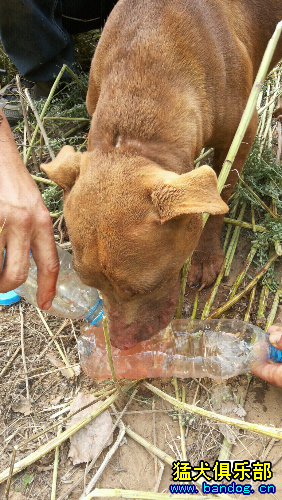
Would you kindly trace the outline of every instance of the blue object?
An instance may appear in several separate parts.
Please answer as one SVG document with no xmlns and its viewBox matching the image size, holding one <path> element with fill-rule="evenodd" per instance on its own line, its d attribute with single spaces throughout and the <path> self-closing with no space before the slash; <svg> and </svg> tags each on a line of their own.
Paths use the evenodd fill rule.
<svg viewBox="0 0 282 500">
<path fill-rule="evenodd" d="M 102 303 L 103 305 L 102 299 L 98 298 L 100 299 L 96 302 L 87 315 L 85 319 L 86 320 L 88 324 L 93 325 L 100 326 L 99 323 L 103 317 L 104 313 L 102 307 Z M 96 317 L 95 312 L 97 310 L 96 315 L 98 311 L 100 311 L 98 315 Z"/>
<path fill-rule="evenodd" d="M 21 297 L 13 291 L 10 291 L 6 293 L 0 293 L 0 305 L 11 305 L 16 303 L 19 302 L 19 301 Z"/>
<path fill-rule="evenodd" d="M 281 362 L 282 364 L 282 351 L 279 350 L 274 347 L 275 346 L 270 345 L 270 359 L 274 361 L 275 362 Z"/>
</svg>

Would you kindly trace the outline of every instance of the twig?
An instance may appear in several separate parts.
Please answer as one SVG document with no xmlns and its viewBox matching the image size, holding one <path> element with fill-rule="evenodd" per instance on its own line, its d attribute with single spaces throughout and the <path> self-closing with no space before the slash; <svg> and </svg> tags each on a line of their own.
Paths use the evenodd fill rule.
<svg viewBox="0 0 282 500">
<path fill-rule="evenodd" d="M 156 422 L 155 407 L 155 397 L 153 397 L 152 405 L 152 409 L 153 429 L 153 443 L 155 447 L 156 445 Z M 156 456 L 154 456 L 155 474 L 155 478 L 157 482 L 158 471 L 158 467 L 157 464 L 158 464 L 157 460 L 158 460 Z"/>
<path fill-rule="evenodd" d="M 109 364 L 113 380 L 120 395 L 123 397 L 122 391 L 115 372 L 114 365 L 111 352 L 111 347 L 107 320 L 105 316 L 103 318 L 103 328 L 106 346 L 106 348 L 108 359 Z"/>
<path fill-rule="evenodd" d="M 268 44 L 266 49 L 256 77 L 244 112 L 226 158 L 223 164 L 218 180 L 218 191 L 221 193 L 231 169 L 232 165 L 252 117 L 256 106 L 257 99 L 266 75 L 277 44 L 282 30 L 282 21 L 277 24 L 275 31 Z M 203 220 L 204 224 L 208 218 L 208 214 L 204 214 Z"/>
<path fill-rule="evenodd" d="M 125 430 L 123 422 L 119 422 L 119 424 L 120 430 L 117 438 L 114 444 L 108 452 L 105 458 L 97 471 L 94 476 L 89 483 L 86 489 L 86 495 L 88 495 L 91 491 L 103 472 L 107 465 L 110 460 L 118 448 L 125 435 Z M 80 500 L 85 500 L 85 495 L 84 495 L 80 497 Z"/>
<path fill-rule="evenodd" d="M 195 297 L 194 301 L 193 310 L 191 315 L 191 319 L 195 319 L 196 318 L 198 303 L 199 290 L 197 288 L 196 294 L 195 292 Z"/>
<path fill-rule="evenodd" d="M 246 313 L 244 319 L 245 322 L 249 322 L 250 316 L 251 310 L 252 312 L 255 297 L 256 289 L 256 284 L 252 289 L 250 295 L 250 297 Z"/>
<path fill-rule="evenodd" d="M 232 219 L 228 218 L 224 218 L 224 222 L 231 225 L 240 226 L 240 227 L 253 230 L 255 232 L 264 232 L 267 230 L 266 227 L 258 225 L 251 224 L 246 222 L 239 221 Z"/>
<path fill-rule="evenodd" d="M 160 467 L 159 473 L 157 479 L 156 484 L 154 488 L 154 492 L 157 493 L 159 488 L 162 477 L 164 471 L 164 467 L 165 467 L 163 463 L 159 460 L 158 460 Z"/>
<path fill-rule="evenodd" d="M 235 281 L 231 288 L 229 293 L 228 298 L 229 299 L 233 298 L 242 282 L 245 276 L 254 257 L 258 247 L 256 244 L 252 246 L 247 258 L 244 263 L 242 268 Z"/>
<path fill-rule="evenodd" d="M 231 266 L 234 256 L 238 241 L 240 233 L 240 226 L 236 226 L 233 233 L 226 256 L 225 272 L 224 275 L 225 277 L 229 276 L 229 274 Z M 238 218 L 239 221 L 242 221 L 246 207 L 246 203 L 245 201 L 242 205 Z"/>
<path fill-rule="evenodd" d="M 37 450 L 15 464 L 13 472 L 13 475 L 35 462 L 40 458 L 51 451 L 64 442 L 75 433 L 95 418 L 112 404 L 115 400 L 119 398 L 119 394 L 117 392 L 112 395 L 97 408 L 92 412 L 81 420 L 72 426 L 67 429 L 58 436 L 52 439 L 44 445 L 40 446 Z M 6 480 L 9 476 L 9 472 L 10 468 L 3 471 L 0 475 L 0 484 Z M 136 380 L 128 383 L 123 389 L 124 393 L 125 393 L 136 384 Z M 35 436 L 31 438 L 34 439 Z"/>
<path fill-rule="evenodd" d="M 11 460 L 10 467 L 11 468 L 7 469 L 8 472 L 6 490 L 5 489 L 4 499 L 2 500 L 8 500 L 9 496 L 9 492 L 11 484 L 12 475 L 14 474 L 14 469 L 16 454 L 18 448 L 16 444 L 13 449 Z"/>
<path fill-rule="evenodd" d="M 71 375 L 71 377 L 75 377 L 75 374 L 71 367 L 69 362 L 65 356 L 61 348 L 56 340 L 54 338 L 54 343 L 56 346 L 63 360 Z M 42 313 L 38 307 L 36 307 L 38 313 L 41 319 L 49 334 L 53 339 L 54 335 L 50 329 Z"/>
<path fill-rule="evenodd" d="M 154 454 L 162 461 L 166 463 L 171 466 L 176 459 L 172 457 L 165 452 L 156 447 L 151 443 L 128 427 L 125 425 L 125 430 L 127 435 L 133 439 L 142 446 L 150 453 Z M 220 498 L 224 500 L 231 500 L 231 496 L 224 494 L 218 494 L 217 499 Z M 204 479 L 200 478 L 195 482 L 202 485 Z M 186 497 L 186 499 L 190 497 Z M 201 497 L 196 497 L 199 498 Z"/>
<path fill-rule="evenodd" d="M 209 315 L 211 307 L 213 303 L 217 292 L 221 282 L 224 275 L 225 268 L 226 262 L 226 256 L 220 270 L 220 271 L 214 284 L 212 288 L 209 296 L 204 308 L 201 318 L 202 320 L 206 319 Z"/>
<path fill-rule="evenodd" d="M 182 458 L 181 456 L 182 461 L 187 461 L 186 445 L 185 440 L 185 429 L 184 431 L 185 426 L 183 423 L 182 415 L 181 412 L 178 416 L 180 430 L 181 444 Z M 177 378 L 175 377 L 173 377 L 173 381 L 175 389 L 175 396 L 178 401 L 179 401 L 179 394 L 178 389 Z"/>
<path fill-rule="evenodd" d="M 53 475 L 52 487 L 51 500 L 55 500 L 56 496 L 57 480 L 58 467 L 59 457 L 59 446 L 57 446 L 55 450 L 54 464 Z M 62 429 L 62 426 L 59 426 L 57 434 L 57 438 L 61 433 Z"/>
<path fill-rule="evenodd" d="M 268 317 L 266 323 L 265 327 L 265 331 L 267 331 L 270 326 L 272 325 L 275 318 L 279 303 L 282 292 L 282 277 L 281 277 L 279 285 L 274 297 L 273 303 Z"/>
<path fill-rule="evenodd" d="M 65 500 L 70 494 L 83 480 L 86 475 L 92 469 L 96 462 L 105 445 L 108 441 L 115 429 L 118 425 L 127 409 L 129 405 L 130 405 L 138 390 L 138 387 L 136 387 L 122 411 L 118 416 L 117 419 L 112 428 L 104 440 L 103 445 L 100 450 L 93 459 L 87 466 L 84 473 L 67 491 L 58 498 L 58 500 Z"/>
<path fill-rule="evenodd" d="M 68 66 L 64 64 L 55 80 L 48 97 L 45 103 L 41 113 L 40 116 L 40 120 L 42 121 L 47 109 L 54 94 L 61 78 L 67 67 Z M 39 128 L 39 126 L 37 122 L 31 141 L 29 148 L 27 152 L 27 162 L 28 160 L 30 155 L 31 149 L 35 141 Z"/>
<path fill-rule="evenodd" d="M 244 290 L 240 292 L 231 299 L 230 299 L 222 306 L 212 313 L 209 317 L 209 319 L 216 318 L 223 314 L 223 313 L 231 307 L 239 300 L 247 294 L 257 283 L 267 271 L 278 257 L 276 253 L 261 269 L 256 275 L 249 283 Z"/>
<path fill-rule="evenodd" d="M 20 303 L 19 305 L 20 318 L 21 330 L 21 345 L 22 355 L 24 370 L 26 386 L 26 393 L 28 401 L 30 402 L 29 385 L 27 371 L 26 361 L 24 345 L 24 331 L 23 316 L 22 307 Z"/>
<path fill-rule="evenodd" d="M 18 346 L 18 347 L 14 353 L 11 357 L 6 365 L 2 370 L 0 373 L 0 378 L 4 375 L 21 350 L 21 346 Z"/>
<path fill-rule="evenodd" d="M 164 392 L 145 381 L 141 384 L 150 390 L 173 405 L 189 412 L 199 414 L 205 417 L 230 425 L 253 432 L 272 437 L 282 440 L 282 429 L 274 428 L 252 423 L 246 422 L 241 420 L 235 419 L 219 414 L 206 410 L 202 408 L 178 401 Z"/>
<path fill-rule="evenodd" d="M 199 156 L 195 161 L 194 159 L 194 165 L 195 165 L 205 158 L 206 157 L 211 153 L 213 152 L 213 148 L 208 149 L 205 153 L 204 153 Z"/>
<path fill-rule="evenodd" d="M 30 176 L 37 182 L 41 183 L 41 182 L 48 185 L 57 186 L 57 184 L 55 182 L 45 178 L 33 175 Z"/>
<path fill-rule="evenodd" d="M 52 344 L 62 331 L 69 322 L 69 319 L 65 319 L 61 326 L 60 326 L 58 330 L 51 340 L 39 355 L 37 358 L 37 361 L 43 357 L 48 349 L 49 349 Z"/>
<path fill-rule="evenodd" d="M 114 497 L 130 499 L 158 500 L 171 500 L 171 496 L 170 494 L 151 492 L 141 491 L 135 490 L 113 489 L 105 489 L 95 488 L 95 490 L 85 497 L 84 496 L 84 500 L 89 500 L 98 497 Z M 194 499 L 194 495 L 178 494 L 176 499 L 185 500 L 190 500 Z M 196 495 L 198 500 L 204 500 L 208 497 L 200 495 Z M 208 496 L 209 500 L 218 500 L 219 496 Z M 229 499 L 231 500 L 231 497 L 224 496 Z"/>
<path fill-rule="evenodd" d="M 28 89 L 26 88 L 24 91 L 26 95 L 29 104 L 33 112 L 42 134 L 46 145 L 48 149 L 51 159 L 54 160 L 55 156 L 54 152 L 49 143 L 49 140 L 38 113 L 36 108 L 30 96 Z"/>
<path fill-rule="evenodd" d="M 179 296 L 175 314 L 176 319 L 180 319 L 182 314 L 182 310 L 184 297 L 186 284 L 186 280 L 188 271 L 191 264 L 191 258 L 188 258 L 181 270 L 181 291 Z"/>
</svg>

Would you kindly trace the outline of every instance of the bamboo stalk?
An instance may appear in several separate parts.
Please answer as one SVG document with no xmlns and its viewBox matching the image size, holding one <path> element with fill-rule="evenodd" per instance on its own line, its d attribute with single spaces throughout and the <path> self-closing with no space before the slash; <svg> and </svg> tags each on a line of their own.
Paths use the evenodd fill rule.
<svg viewBox="0 0 282 500">
<path fill-rule="evenodd" d="M 245 322 L 249 322 L 250 316 L 250 314 L 252 310 L 254 302 L 256 290 L 256 286 L 258 285 L 255 285 L 252 289 L 250 295 L 250 297 L 246 313 L 245 314 L 244 320 Z"/>
<path fill-rule="evenodd" d="M 249 186 L 245 183 L 239 175 L 239 177 L 242 183 L 246 188 L 254 197 L 262 206 L 267 212 L 271 214 L 274 219 L 277 220 L 278 218 L 273 211 L 269 208 Z"/>
<path fill-rule="evenodd" d="M 41 182 L 48 185 L 57 186 L 57 184 L 55 182 L 45 178 L 33 175 L 30 176 L 37 182 L 41 183 Z"/>
<path fill-rule="evenodd" d="M 112 376 L 112 378 L 119 394 L 123 397 L 123 396 L 120 385 L 117 378 L 114 367 L 114 364 L 111 352 L 111 347 L 107 320 L 105 316 L 103 318 L 103 330 L 105 339 L 107 355 L 110 368 Z"/>
<path fill-rule="evenodd" d="M 241 228 L 240 226 L 236 226 L 233 233 L 230 244 L 229 245 L 228 250 L 226 255 L 225 270 L 224 276 L 229 276 L 231 266 L 234 256 L 238 242 L 239 237 Z M 238 218 L 239 221 L 242 221 L 246 207 L 246 202 L 244 202 L 241 208 Z"/>
<path fill-rule="evenodd" d="M 224 222 L 231 225 L 240 226 L 240 227 L 253 230 L 255 232 L 263 232 L 267 231 L 266 227 L 258 225 L 254 225 L 246 222 L 239 221 L 232 219 L 228 218 L 224 218 Z"/>
<path fill-rule="evenodd" d="M 31 453 L 25 458 L 16 463 L 13 470 L 13 475 L 24 469 L 30 465 L 35 462 L 40 458 L 51 451 L 64 442 L 84 426 L 95 418 L 112 404 L 120 396 L 117 392 L 112 395 L 97 408 L 92 412 L 81 420 L 67 429 L 58 436 L 55 437 L 45 444 L 39 447 L 36 451 Z M 3 471 L 0 475 L 0 484 L 5 481 L 8 477 L 10 468 Z M 136 384 L 136 380 L 128 383 L 123 389 L 124 394 L 125 393 Z"/>
<path fill-rule="evenodd" d="M 230 225 L 228 225 L 224 243 L 223 248 L 223 252 L 226 253 L 227 248 L 230 236 L 232 230 L 232 226 Z M 228 221 L 233 221 L 236 214 L 239 202 L 239 200 L 237 199 L 235 202 L 235 206 L 234 204 L 232 211 L 230 213 L 230 220 L 228 217 L 227 220 L 228 222 L 226 223 L 232 224 L 232 223 Z M 226 222 L 226 218 L 224 218 L 224 222 Z M 236 192 L 237 198 L 238 198 L 238 194 Z M 230 202 L 230 197 L 229 200 Z M 236 221 L 237 223 L 237 220 Z"/>
<path fill-rule="evenodd" d="M 9 496 L 9 493 L 11 484 L 11 480 L 14 473 L 14 468 L 17 450 L 18 448 L 16 444 L 13 449 L 10 466 L 7 470 L 8 473 L 7 478 L 7 482 L 5 491 L 4 498 L 3 500 L 8 500 Z"/>
<path fill-rule="evenodd" d="M 44 140 L 49 152 L 51 159 L 53 160 L 55 159 L 55 155 L 53 150 L 50 145 L 48 136 L 47 135 L 40 118 L 36 108 L 30 96 L 28 89 L 26 88 L 24 91 L 28 102 L 33 112 L 40 129 L 41 133 L 43 136 Z"/>
<path fill-rule="evenodd" d="M 31 137 L 30 130 L 28 122 L 26 107 L 24 102 L 21 84 L 19 75 L 17 73 L 16 78 L 16 83 L 21 104 L 24 120 L 25 128 L 29 144 L 31 141 Z M 33 151 L 33 147 L 31 151 L 34 167 L 37 172 L 40 172 L 37 162 L 34 150 Z M 24 162 L 26 166 L 26 156 Z M 26 151 L 26 146 L 25 148 L 25 153 Z"/>
<path fill-rule="evenodd" d="M 203 314 L 202 312 L 201 320 L 208 318 L 209 314 L 217 292 L 221 282 L 224 275 L 226 261 L 226 257 L 221 267 L 220 273 L 219 273 L 215 282 L 212 288 L 208 299 L 204 307 Z"/>
<path fill-rule="evenodd" d="M 21 346 L 18 346 L 18 347 L 5 366 L 0 373 L 0 378 L 4 375 L 21 350 Z"/>
<path fill-rule="evenodd" d="M 162 461 L 166 463 L 171 466 L 175 460 L 176 459 L 170 456 L 165 452 L 156 447 L 151 443 L 147 440 L 135 432 L 131 429 L 129 427 L 125 426 L 125 430 L 127 435 L 133 439 L 142 446 L 150 453 L 154 454 Z M 224 494 L 218 494 L 216 498 L 220 498 L 224 500 L 231 500 L 231 496 Z M 203 480 L 204 479 L 200 478 L 199 479 L 195 481 L 202 486 Z"/>
<path fill-rule="evenodd" d="M 165 393 L 159 389 L 155 387 L 146 381 L 141 382 L 146 388 L 150 390 L 155 394 L 177 407 L 188 412 L 198 414 L 211 419 L 217 421 L 243 429 L 248 431 L 253 432 L 282 440 L 282 429 L 275 428 L 253 423 L 247 422 L 229 417 L 206 410 L 202 408 L 178 401 L 174 398 Z"/>
<path fill-rule="evenodd" d="M 24 370 L 26 387 L 26 393 L 27 399 L 29 402 L 30 403 L 29 384 L 28 379 L 26 361 L 24 345 L 24 331 L 23 316 L 22 307 L 20 303 L 19 308 L 20 316 L 21 336 L 21 343 L 22 357 Z"/>
<path fill-rule="evenodd" d="M 181 270 L 181 289 L 176 309 L 175 316 L 176 320 L 181 318 L 183 305 L 184 297 L 185 292 L 187 275 L 189 268 L 191 264 L 191 257 L 187 259 Z"/>
<path fill-rule="evenodd" d="M 247 258 L 244 263 L 242 268 L 235 281 L 231 288 L 229 293 L 228 298 L 229 299 L 233 298 L 236 293 L 237 290 L 241 284 L 251 264 L 257 250 L 258 246 L 256 244 L 252 246 Z"/>
<path fill-rule="evenodd" d="M 243 291 L 240 292 L 231 299 L 230 299 L 222 306 L 212 313 L 209 317 L 209 319 L 216 318 L 223 314 L 223 313 L 235 304 L 239 300 L 243 297 L 252 289 L 271 266 L 277 258 L 278 256 L 276 253 L 261 269 L 256 275 L 250 282 Z"/>
<path fill-rule="evenodd" d="M 182 415 L 180 413 L 178 416 L 180 432 L 181 442 L 181 447 L 182 455 L 181 460 L 183 461 L 187 461 L 186 445 L 185 440 L 185 432 L 184 430 L 185 426 L 183 423 Z M 176 399 L 179 401 L 179 395 L 177 379 L 176 377 L 173 377 L 173 383 L 174 383 Z"/>
<path fill-rule="evenodd" d="M 221 192 L 225 184 L 235 158 L 249 124 L 253 115 L 258 97 L 265 78 L 278 41 L 282 30 L 282 21 L 277 24 L 277 25 L 274 33 L 267 46 L 254 83 L 245 109 L 233 140 L 226 158 L 223 164 L 218 180 L 218 191 Z M 204 214 L 203 219 L 204 225 L 208 218 L 208 214 Z"/>
<path fill-rule="evenodd" d="M 193 309 L 191 317 L 191 319 L 195 319 L 196 318 L 198 303 L 199 290 L 197 290 L 195 294 L 194 305 L 193 304 Z"/>
<path fill-rule="evenodd" d="M 269 293 L 269 288 L 266 286 L 268 285 L 263 285 L 260 296 L 257 315 L 257 320 L 261 320 L 264 319 L 264 313 L 266 306 Z"/>
<path fill-rule="evenodd" d="M 68 65 L 64 64 L 61 69 L 55 80 L 48 97 L 45 103 L 41 113 L 40 116 L 40 120 L 42 121 L 47 109 L 54 94 L 61 78 L 67 67 L 67 66 Z M 27 152 L 27 161 L 28 161 L 31 151 L 32 146 L 34 145 L 37 134 L 39 130 L 39 126 L 38 123 L 37 123 L 28 149 Z"/>
<path fill-rule="evenodd" d="M 266 332 L 271 325 L 272 325 L 275 318 L 278 307 L 282 293 L 282 279 L 281 277 L 280 282 L 278 288 L 275 294 L 272 306 L 266 322 L 265 329 Z"/>
<path fill-rule="evenodd" d="M 198 163 L 210 154 L 213 150 L 213 148 L 208 149 L 205 153 L 204 153 L 199 156 L 195 161 L 194 159 L 194 165 L 196 165 Z"/>
<path fill-rule="evenodd" d="M 55 450 L 54 465 L 53 474 L 52 489 L 51 496 L 51 500 L 55 500 L 56 496 L 57 480 L 58 469 L 59 457 L 59 446 L 57 446 Z M 62 428 L 60 425 L 58 429 L 57 437 L 61 434 Z"/>
<path fill-rule="evenodd" d="M 54 338 L 54 343 L 56 346 L 62 359 L 64 362 L 70 373 L 73 378 L 75 377 L 75 374 L 73 370 L 70 366 L 70 364 L 62 350 L 57 341 Z M 42 313 L 38 307 L 36 307 L 38 313 L 41 319 L 49 334 L 53 339 L 54 335 L 50 329 Z"/>
<path fill-rule="evenodd" d="M 84 497 L 84 500 L 89 500 L 94 498 L 109 497 L 114 497 L 130 499 L 135 498 L 133 499 L 156 500 L 167 500 L 171 499 L 171 494 L 160 493 L 152 492 L 148 492 L 135 490 L 113 489 L 104 489 L 96 488 L 86 497 Z M 177 499 L 184 500 L 190 500 L 194 499 L 195 495 L 183 494 L 177 494 Z M 207 497 L 210 500 L 218 500 L 219 496 L 208 496 L 197 495 L 197 500 L 205 500 Z M 231 497 L 225 497 L 231 499 Z"/>
<path fill-rule="evenodd" d="M 124 414 L 131 403 L 137 392 L 139 388 L 140 387 L 136 387 L 130 397 L 123 409 L 121 413 L 118 415 L 117 419 L 112 428 L 106 437 L 103 442 L 103 446 L 100 450 L 92 460 L 86 467 L 85 472 L 81 477 L 76 480 L 72 486 L 59 497 L 58 500 L 63 500 L 67 499 L 72 492 L 83 480 L 86 475 L 94 466 L 96 462 L 96 461 L 102 452 L 106 444 L 121 420 Z M 114 390 L 116 391 L 116 387 Z"/>
</svg>

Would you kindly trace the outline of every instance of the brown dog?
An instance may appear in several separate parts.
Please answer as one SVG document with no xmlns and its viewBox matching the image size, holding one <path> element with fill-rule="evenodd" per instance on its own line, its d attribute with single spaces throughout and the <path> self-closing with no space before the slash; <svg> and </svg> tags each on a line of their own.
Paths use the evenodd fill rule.
<svg viewBox="0 0 282 500">
<path fill-rule="evenodd" d="M 101 290 L 108 319 L 112 345 L 126 349 L 149 337 L 167 325 L 174 313 L 180 289 L 180 268 L 196 247 L 189 275 L 189 284 L 207 286 L 213 282 L 223 261 L 219 238 L 224 213 L 228 210 L 226 203 L 237 179 L 237 172 L 231 172 L 221 198 L 218 194 L 215 172 L 207 165 L 193 170 L 195 158 L 204 146 L 214 146 L 214 170 L 218 174 L 237 128 L 268 41 L 282 16 L 282 0 L 120 0 L 108 18 L 92 62 L 87 99 L 87 108 L 92 118 L 87 153 L 75 153 L 70 146 L 64 147 L 54 161 L 41 167 L 64 191 L 64 213 L 73 248 L 74 266 L 83 282 Z M 236 158 L 234 169 L 241 171 L 255 135 L 257 118 L 254 114 Z M 203 211 L 212 214 L 201 235 Z M 281 41 L 272 62 L 276 63 L 282 56 Z"/>
</svg>

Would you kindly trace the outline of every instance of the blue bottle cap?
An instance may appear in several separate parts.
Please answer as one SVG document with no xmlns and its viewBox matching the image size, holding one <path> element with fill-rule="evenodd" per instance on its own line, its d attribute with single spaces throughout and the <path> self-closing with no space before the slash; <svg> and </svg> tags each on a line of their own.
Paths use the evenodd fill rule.
<svg viewBox="0 0 282 500">
<path fill-rule="evenodd" d="M 282 351 L 279 350 L 274 347 L 275 346 L 270 345 L 270 359 L 274 361 L 275 362 L 281 362 L 282 364 Z"/>
<path fill-rule="evenodd" d="M 16 303 L 19 302 L 21 297 L 13 291 L 10 291 L 6 293 L 0 293 L 0 305 L 11 305 Z"/>
</svg>

